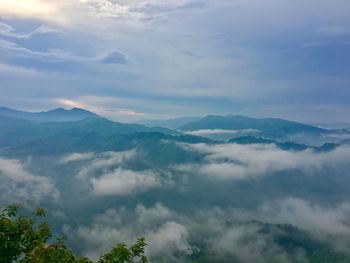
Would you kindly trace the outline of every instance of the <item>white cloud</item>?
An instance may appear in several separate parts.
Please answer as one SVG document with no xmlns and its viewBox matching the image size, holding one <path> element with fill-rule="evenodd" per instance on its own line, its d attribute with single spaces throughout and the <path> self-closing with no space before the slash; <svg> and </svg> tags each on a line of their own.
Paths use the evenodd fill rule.
<svg viewBox="0 0 350 263">
<path fill-rule="evenodd" d="M 143 226 L 151 226 L 156 224 L 160 224 L 163 220 L 164 221 L 174 218 L 176 215 L 174 212 L 167 207 L 160 203 L 156 203 L 153 207 L 146 207 L 142 204 L 138 204 L 135 209 L 135 213 L 137 217 L 138 222 Z"/>
<path fill-rule="evenodd" d="M 87 152 L 89 153 L 73 153 L 66 155 L 63 159 L 62 157 L 61 163 L 66 163 L 78 161 L 82 161 L 92 159 L 95 155 L 95 153 L 91 152 Z"/>
<path fill-rule="evenodd" d="M 149 171 L 136 172 L 119 168 L 109 173 L 101 175 L 102 176 L 91 179 L 92 188 L 94 194 L 99 196 L 108 195 L 127 195 L 129 194 L 143 192 L 147 190 L 161 185 L 160 176 Z"/>
<path fill-rule="evenodd" d="M 131 151 L 113 152 L 114 151 L 109 152 L 105 152 L 98 155 L 81 169 L 78 174 L 78 177 L 84 178 L 90 176 L 92 176 L 99 172 L 113 170 L 113 167 L 122 165 L 125 162 L 134 158 L 136 154 L 136 150 L 129 150 Z"/>
<path fill-rule="evenodd" d="M 126 4 L 121 4 L 117 2 L 119 1 L 97 0 L 81 0 L 80 3 L 86 6 L 89 11 L 90 14 L 98 17 L 117 18 L 127 18 L 134 15 L 130 10 L 130 6 Z"/>
<path fill-rule="evenodd" d="M 153 188 L 162 187 L 167 187 L 172 184 L 172 180 L 169 174 L 164 175 L 150 170 L 134 171 L 127 168 L 127 162 L 135 158 L 137 153 L 135 149 L 130 151 L 114 152 L 106 152 L 98 154 L 86 153 L 88 154 L 79 154 L 75 153 L 64 157 L 60 162 L 68 162 L 78 160 L 83 160 L 87 161 L 80 169 L 77 174 L 77 177 L 85 183 L 90 182 L 92 193 L 97 196 L 121 196 L 131 194 L 137 194 Z"/>
<path fill-rule="evenodd" d="M 201 219 L 196 221 L 190 216 L 188 218 L 188 228 L 190 233 L 195 236 L 199 235 L 201 240 L 206 240 L 212 253 L 225 258 L 236 256 L 243 262 L 270 262 L 271 256 L 283 259 L 282 262 L 289 262 L 286 252 L 274 242 L 271 235 L 276 234 L 271 228 L 271 232 L 261 231 L 264 223 L 275 225 L 284 224 L 291 225 L 305 232 L 315 242 L 319 241 L 329 245 L 337 251 L 349 254 L 350 238 L 350 227 L 348 223 L 350 219 L 350 202 L 342 202 L 331 205 L 323 205 L 307 200 L 294 197 L 286 197 L 284 198 L 266 202 L 256 209 L 223 208 L 213 208 L 196 211 L 196 215 Z M 302 254 L 293 256 L 299 256 L 303 259 Z"/>
<path fill-rule="evenodd" d="M 16 32 L 16 30 L 8 24 L 0 22 L 0 35 L 11 37 L 19 39 L 28 39 L 36 35 L 40 34 L 57 33 L 61 33 L 61 31 L 57 29 L 54 29 L 47 26 L 41 26 L 27 33 L 22 33 Z"/>
<path fill-rule="evenodd" d="M 315 237 L 333 244 L 338 249 L 347 252 L 350 245 L 350 227 L 348 223 L 350 219 L 350 203 L 340 203 L 334 206 L 323 206 L 298 198 L 285 198 L 285 199 L 274 202 L 267 203 L 263 205 L 258 213 L 261 219 L 273 223 L 291 224 L 312 233 Z"/>
<path fill-rule="evenodd" d="M 105 100 L 110 101 L 111 99 L 112 98 L 107 99 L 101 98 L 96 98 L 95 100 L 89 103 L 81 102 L 77 100 L 59 99 L 56 100 L 57 103 L 66 107 L 77 107 L 86 109 L 94 112 L 101 116 L 106 117 L 111 119 L 115 119 L 119 117 L 124 117 L 128 120 L 133 117 L 138 117 L 146 115 L 144 114 L 146 113 L 136 111 L 131 109 L 120 108 L 112 107 L 103 107 L 96 105 L 96 99 L 98 105 L 98 101 Z"/>
<path fill-rule="evenodd" d="M 15 159 L 10 159 L 0 158 L 0 198 L 2 202 L 13 203 L 13 202 L 28 203 L 36 203 L 43 199 L 48 197 L 55 199 L 59 197 L 59 193 L 51 181 L 49 177 L 37 176 L 32 174 L 25 169 L 21 163 L 21 162 Z"/>
<path fill-rule="evenodd" d="M 64 50 L 56 49 L 50 49 L 44 52 L 40 51 L 35 51 L 10 41 L 0 39 L 0 49 L 1 49 L 13 52 L 15 57 L 27 57 L 45 60 L 48 61 L 58 61 L 81 62 L 93 62 L 100 59 L 83 57 L 74 55 L 73 52 Z"/>
<path fill-rule="evenodd" d="M 173 211 L 159 203 L 152 207 L 146 207 L 140 204 L 133 210 L 124 208 L 116 209 L 109 209 L 104 213 L 96 216 L 90 225 L 83 226 L 79 226 L 76 232 L 72 229 L 66 226 L 65 229 L 68 235 L 74 233 L 84 245 L 85 249 L 85 254 L 93 258 L 95 258 L 108 250 L 118 242 L 125 242 L 130 245 L 137 237 L 145 237 L 148 244 L 146 248 L 146 253 L 151 259 L 162 257 L 170 262 L 176 261 L 176 255 L 190 253 L 191 247 L 189 244 L 189 233 L 186 226 L 179 222 L 175 221 L 177 217 Z"/>
<path fill-rule="evenodd" d="M 140 204 L 133 210 L 125 208 L 115 209 L 110 209 L 102 214 L 97 215 L 90 225 L 79 226 L 76 230 L 66 227 L 67 234 L 76 236 L 85 249 L 84 254 L 94 258 L 108 250 L 118 242 L 125 242 L 130 245 L 136 238 L 141 236 L 145 237 L 147 242 L 146 253 L 150 260 L 165 260 L 169 262 L 186 262 L 186 257 L 203 250 L 208 260 L 225 262 L 229 259 L 234 259 L 238 262 L 252 262 L 267 263 L 273 260 L 277 262 L 294 262 L 296 258 L 300 262 L 307 262 L 302 248 L 297 249 L 293 252 L 285 250 L 274 239 L 274 235 L 285 234 L 283 229 L 272 225 L 266 229 L 264 224 L 251 220 L 258 219 L 271 224 L 291 224 L 309 232 L 311 226 L 309 217 L 318 221 L 316 217 L 327 217 L 332 219 L 319 224 L 320 229 L 324 228 L 326 232 L 335 228 L 348 232 L 346 224 L 348 216 L 338 216 L 348 210 L 341 208 L 333 210 L 315 206 L 303 200 L 296 201 L 303 203 L 296 205 L 297 211 L 290 210 L 291 199 L 282 201 L 276 206 L 272 203 L 267 204 L 264 208 L 254 211 L 245 211 L 234 209 L 207 208 L 200 210 L 193 210 L 192 213 L 178 214 L 159 203 L 152 207 L 146 207 Z M 340 248 L 340 244 L 346 245 L 346 239 L 338 239 L 339 242 L 334 242 Z M 323 236 L 310 235 L 324 241 L 327 233 L 323 231 Z M 201 247 L 197 248 L 195 241 L 199 241 Z M 338 222 L 346 228 L 337 227 Z M 301 221 L 306 218 L 306 227 Z M 318 209 L 326 214 L 324 215 L 318 213 Z M 337 216 L 332 216 L 331 212 L 336 212 Z M 309 212 L 303 209 L 311 208 Z M 290 214 L 291 220 L 287 219 Z M 315 210 L 316 214 L 312 215 Z"/>
<path fill-rule="evenodd" d="M 149 250 L 148 254 L 152 257 L 159 257 L 169 258 L 169 262 L 172 258 L 174 261 L 174 252 L 181 252 L 186 254 L 192 254 L 191 247 L 188 242 L 189 237 L 189 233 L 185 226 L 176 222 L 172 221 L 168 221 L 155 230 L 149 231 L 145 234 L 150 245 L 150 247 L 146 249 Z"/>
<path fill-rule="evenodd" d="M 186 4 L 192 2 L 188 0 L 174 1 L 160 1 L 156 0 L 146 1 L 130 1 L 90 0 L 69 1 L 65 0 L 58 0 L 51 2 L 40 0 L 27 0 L 26 2 L 15 0 L 3 0 L 0 4 L 0 13 L 9 16 L 32 18 L 58 23 L 64 25 L 81 25 L 85 18 L 89 18 L 92 20 L 98 21 L 98 19 L 116 19 L 139 20 L 148 18 L 156 13 L 160 13 L 167 11 L 175 10 L 182 7 L 186 7 Z M 79 12 L 79 15 L 73 15 Z"/>
<path fill-rule="evenodd" d="M 262 225 L 246 224 L 238 224 L 230 227 L 223 222 L 218 221 L 216 229 L 212 227 L 212 236 L 208 238 L 209 252 L 217 258 L 225 260 L 229 258 L 235 258 L 239 262 L 252 262 L 267 263 L 272 261 L 279 262 L 290 262 L 286 253 L 286 252 L 272 241 L 269 233 L 264 234 L 260 232 Z M 297 261 L 301 263 L 305 261 Z"/>
<path fill-rule="evenodd" d="M 233 135 L 239 133 L 257 133 L 261 132 L 259 130 L 251 129 L 234 130 L 216 129 L 201 129 L 203 130 L 186 131 L 185 133 L 187 134 L 199 136 L 217 135 L 224 134 L 231 134 Z"/>
<path fill-rule="evenodd" d="M 206 161 L 204 164 L 182 165 L 178 167 L 181 171 L 198 172 L 213 178 L 230 179 L 247 179 L 266 175 L 287 170 L 299 169 L 305 174 L 315 174 L 323 169 L 327 167 L 331 167 L 335 169 L 346 166 L 349 162 L 350 151 L 350 147 L 346 146 L 338 147 L 334 150 L 327 152 L 315 152 L 310 149 L 298 152 L 281 150 L 272 144 L 259 144 L 243 145 L 229 143 L 216 145 L 198 144 L 192 145 L 186 144 L 182 144 L 183 147 L 194 150 L 206 155 Z"/>
</svg>

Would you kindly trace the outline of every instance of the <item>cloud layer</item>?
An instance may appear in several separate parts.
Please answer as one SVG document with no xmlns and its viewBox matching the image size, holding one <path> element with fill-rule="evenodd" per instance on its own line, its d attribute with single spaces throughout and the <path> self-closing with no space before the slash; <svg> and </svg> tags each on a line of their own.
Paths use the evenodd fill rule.
<svg viewBox="0 0 350 263">
<path fill-rule="evenodd" d="M 185 254 L 192 249 L 188 242 L 188 232 L 185 226 L 178 222 L 173 221 L 173 217 L 177 215 L 168 208 L 159 203 L 151 207 L 146 207 L 140 204 L 136 206 L 134 210 L 129 210 L 125 208 L 115 209 L 109 209 L 104 213 L 96 216 L 94 221 L 91 225 L 78 227 L 76 233 L 81 242 L 84 242 L 86 250 L 85 253 L 94 258 L 98 255 L 107 250 L 117 242 L 123 242 L 126 240 L 132 241 L 141 236 L 145 236 L 149 243 L 146 253 L 152 258 L 157 257 L 163 257 L 169 260 L 176 260 L 175 254 L 181 252 Z M 69 227 L 65 229 L 70 232 Z M 93 236 L 96 238 L 91 238 Z"/>
<path fill-rule="evenodd" d="M 109 173 L 105 174 L 97 178 L 92 178 L 91 181 L 93 193 L 99 196 L 108 195 L 125 195 L 130 194 L 136 192 L 142 192 L 149 189 L 162 185 L 158 175 L 148 171 L 142 172 L 133 172 L 135 171 L 121 169 L 119 168 Z"/>
<path fill-rule="evenodd" d="M 0 158 L 0 197 L 2 205 L 7 205 L 10 203 L 15 203 L 15 202 L 27 204 L 36 204 L 40 202 L 44 198 L 55 199 L 59 197 L 59 193 L 53 184 L 50 178 L 41 176 L 37 176 L 32 174 L 25 169 L 21 162 L 15 159 L 10 159 Z"/>
<path fill-rule="evenodd" d="M 157 263 L 164 259 L 168 262 L 184 262 L 193 256 L 197 257 L 204 252 L 207 260 L 227 262 L 228 259 L 234 259 L 238 262 L 270 262 L 274 259 L 278 262 L 292 262 L 297 259 L 301 262 L 307 262 L 305 251 L 301 248 L 291 251 L 281 246 L 273 236 L 278 235 L 289 235 L 284 228 L 280 228 L 278 224 L 286 224 L 295 226 L 302 230 L 311 237 L 312 242 L 325 242 L 333 247 L 337 251 L 348 253 L 347 249 L 350 244 L 349 226 L 345 223 L 349 220 L 349 203 L 340 204 L 334 208 L 317 205 L 305 200 L 296 198 L 288 198 L 266 203 L 255 211 L 213 207 L 201 210 L 196 209 L 190 214 L 184 214 L 178 213 L 159 203 L 149 207 L 139 204 L 133 209 L 122 208 L 118 209 L 110 209 L 96 216 L 94 220 L 90 225 L 80 226 L 75 233 L 86 249 L 85 254 L 95 256 L 113 246 L 115 241 L 128 240 L 134 240 L 139 236 L 144 236 L 148 242 L 147 255 Z M 67 225 L 65 231 L 70 231 Z M 266 225 L 266 223 L 278 225 Z"/>
<path fill-rule="evenodd" d="M 106 152 L 98 154 L 92 153 L 74 153 L 64 156 L 60 161 L 62 165 L 73 162 L 83 162 L 78 165 L 79 169 L 76 176 L 83 183 L 89 182 L 93 194 L 97 196 L 125 196 L 131 194 L 139 194 L 147 191 L 153 188 L 167 187 L 173 183 L 170 175 L 165 173 L 163 174 L 158 171 L 146 170 L 131 170 L 128 165 L 128 162 L 132 162 L 136 158 L 139 153 L 135 150 L 129 150 L 131 151 L 115 152 Z"/>
<path fill-rule="evenodd" d="M 347 146 L 342 146 L 328 152 L 315 152 L 310 149 L 298 152 L 282 150 L 278 148 L 273 144 L 260 144 L 242 145 L 230 143 L 216 145 L 198 144 L 193 145 L 185 144 L 181 145 L 187 149 L 191 149 L 205 155 L 206 162 L 204 164 L 182 165 L 179 168 L 180 170 L 199 173 L 213 178 L 235 180 L 256 178 L 262 176 L 270 175 L 279 172 L 295 170 L 299 170 L 306 175 L 315 175 L 327 168 L 331 171 L 335 169 L 340 169 L 346 167 L 349 161 L 350 148 Z"/>
</svg>

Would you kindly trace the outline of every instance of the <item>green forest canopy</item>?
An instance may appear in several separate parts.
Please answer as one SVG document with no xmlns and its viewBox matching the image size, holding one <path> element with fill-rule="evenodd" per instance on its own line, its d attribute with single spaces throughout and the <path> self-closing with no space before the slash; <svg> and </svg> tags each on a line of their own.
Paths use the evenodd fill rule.
<svg viewBox="0 0 350 263">
<path fill-rule="evenodd" d="M 45 209 L 39 208 L 30 216 L 23 214 L 20 205 L 11 205 L 0 211 L 0 263 L 7 263 L 17 262 L 22 263 L 44 263 L 48 262 L 53 263 L 92 263 L 93 261 L 87 258 L 77 256 L 64 244 L 65 238 L 57 238 L 52 243 L 53 236 L 48 223 L 42 219 L 47 215 Z M 128 247 L 123 243 L 116 244 L 111 250 L 100 257 L 97 263 L 129 263 L 133 262 L 146 263 L 149 261 L 144 254 L 146 243 L 144 238 L 139 238 L 134 245 Z"/>
</svg>

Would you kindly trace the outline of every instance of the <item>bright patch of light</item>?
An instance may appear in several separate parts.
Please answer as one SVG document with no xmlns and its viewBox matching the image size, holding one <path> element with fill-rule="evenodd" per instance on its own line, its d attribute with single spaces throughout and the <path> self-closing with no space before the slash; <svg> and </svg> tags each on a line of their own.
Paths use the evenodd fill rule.
<svg viewBox="0 0 350 263">
<path fill-rule="evenodd" d="M 54 12 L 56 10 L 57 6 L 54 5 L 53 2 L 37 0 L 0 0 L 0 12 L 14 15 L 23 16 L 34 16 L 47 15 Z"/>
</svg>

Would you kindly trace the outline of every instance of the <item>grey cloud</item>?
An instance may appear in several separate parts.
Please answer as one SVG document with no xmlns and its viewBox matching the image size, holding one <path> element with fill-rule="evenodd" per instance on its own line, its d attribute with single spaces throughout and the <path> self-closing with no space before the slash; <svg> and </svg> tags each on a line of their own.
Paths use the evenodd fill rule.
<svg viewBox="0 0 350 263">
<path fill-rule="evenodd" d="M 62 61 L 83 62 L 87 62 L 95 60 L 93 59 L 76 56 L 69 51 L 60 50 L 56 49 L 52 49 L 46 52 L 34 51 L 30 49 L 26 48 L 15 43 L 10 41 L 0 39 L 0 48 L 6 50 L 13 51 L 15 57 L 24 57 L 22 56 L 33 58 L 44 59 L 56 61 Z"/>
<path fill-rule="evenodd" d="M 330 26 L 326 27 L 321 27 L 317 29 L 317 33 L 318 31 L 321 35 L 329 37 L 346 36 L 349 34 L 349 31 L 347 27 L 343 26 Z"/>
<path fill-rule="evenodd" d="M 62 50 L 58 49 L 50 49 L 45 52 L 35 51 L 25 47 L 19 45 L 13 42 L 1 39 L 0 40 L 0 49 L 8 50 L 14 52 L 14 57 L 28 57 L 26 58 L 45 60 L 49 62 L 61 62 L 84 63 L 94 63 L 99 62 L 105 64 L 127 64 L 127 60 L 125 55 L 120 52 L 112 52 L 103 58 L 99 55 L 94 56 L 90 57 L 77 56 L 71 51 Z"/>
<path fill-rule="evenodd" d="M 205 1 L 200 1 L 196 0 L 198 1 L 190 1 L 186 3 L 179 7 L 179 9 L 202 9 L 206 7 L 207 6 L 207 2 Z"/>
<path fill-rule="evenodd" d="M 284 117 L 290 116 L 294 119 L 305 120 L 305 115 L 313 115 L 307 120 L 338 118 L 344 122 L 348 115 L 348 109 L 344 107 L 344 114 L 336 114 L 336 108 L 308 113 L 297 104 L 302 97 L 302 104 L 307 105 L 315 101 L 315 94 L 325 94 L 316 98 L 336 104 L 348 97 L 347 59 L 338 59 L 340 51 L 347 53 L 345 45 L 340 49 L 334 47 L 334 43 L 337 39 L 327 38 L 333 45 L 324 47 L 324 51 L 301 47 L 303 43 L 313 44 L 322 42 L 316 29 L 324 27 L 323 31 L 339 34 L 349 27 L 347 8 L 349 4 L 347 0 L 340 0 L 335 4 L 331 4 L 327 1 L 259 1 L 255 0 L 241 1 L 206 1 L 202 9 L 200 2 L 186 0 L 180 1 L 89 1 L 70 1 L 63 9 L 58 8 L 53 16 L 59 20 L 63 17 L 71 22 L 62 27 L 68 33 L 61 36 L 71 49 L 70 53 L 65 51 L 66 45 L 62 45 L 59 54 L 51 54 L 54 58 L 47 58 L 48 54 L 34 54 L 41 64 L 49 59 L 56 61 L 79 62 L 79 67 L 74 64 L 77 75 L 63 83 L 49 76 L 35 82 L 24 80 L 15 82 L 7 76 L 3 77 L 4 86 L 12 86 L 7 91 L 12 99 L 18 94 L 32 99 L 32 94 L 47 92 L 52 99 L 63 97 L 71 98 L 82 93 L 90 95 L 116 96 L 122 94 L 131 94 L 135 96 L 154 96 L 156 99 L 182 97 L 181 103 L 191 106 L 191 110 L 203 115 L 210 111 L 216 113 L 228 113 L 245 110 L 254 114 L 270 115 L 255 105 L 260 102 L 265 108 L 274 104 L 276 108 L 272 113 Z M 124 67 L 103 66 L 101 54 L 107 54 L 115 50 L 121 51 L 133 61 Z M 202 11 L 181 12 L 167 12 L 151 13 L 158 9 L 163 10 L 175 10 L 182 6 L 196 6 Z M 23 50 L 5 51 L 4 56 L 23 56 Z M 154 24 L 146 22 L 148 16 L 169 22 Z M 48 87 L 59 86 L 54 93 L 39 88 L 43 82 Z M 188 103 L 189 98 L 202 98 L 202 109 L 195 103 Z M 281 102 L 286 98 L 293 111 L 284 111 Z M 196 56 L 183 55 L 182 50 L 196 50 Z M 131 9 L 150 7 L 150 11 L 136 11 Z M 91 57 L 80 57 L 76 54 L 96 54 Z M 179 112 L 172 109 L 170 115 L 179 117 Z M 220 99 L 220 103 L 208 102 L 214 97 Z M 30 62 L 26 61 L 15 65 L 24 67 Z M 113 61 L 119 63 L 123 61 L 118 57 Z M 317 11 L 312 10 L 309 6 L 317 6 Z M 69 65 L 61 66 L 68 72 Z M 40 100 L 40 106 L 44 105 L 46 100 Z M 142 112 L 150 111 L 147 105 Z M 23 95 L 23 90 L 29 91 L 27 95 Z M 45 66 L 45 71 L 50 71 L 50 67 Z M 227 103 L 233 98 L 236 103 Z M 171 104 L 179 104 L 174 99 Z M 324 21 L 333 21 L 330 25 Z M 5 26 L 3 30 L 11 30 Z"/>
<path fill-rule="evenodd" d="M 1 22 L 0 23 L 0 35 L 6 36 L 19 39 L 27 39 L 31 38 L 36 35 L 40 34 L 57 33 L 62 33 L 62 31 L 43 25 L 27 33 L 22 33 L 16 32 L 16 30 L 11 26 L 5 23 Z"/>
<path fill-rule="evenodd" d="M 44 75 L 43 73 L 34 69 L 18 66 L 9 65 L 9 64 L 0 63 L 0 71 L 1 73 L 5 73 L 7 75 L 13 75 L 17 77 L 19 77 L 19 76 L 23 78 L 25 77 L 28 78 L 39 77 L 43 77 Z"/>
<path fill-rule="evenodd" d="M 127 64 L 127 59 L 125 55 L 119 52 L 115 51 L 116 52 L 112 52 L 102 59 L 101 62 L 105 64 Z"/>
<path fill-rule="evenodd" d="M 168 12 L 172 12 L 182 10 L 200 9 L 204 8 L 207 4 L 207 2 L 205 1 L 182 0 L 181 0 L 179 1 L 166 1 L 168 2 L 160 1 L 144 1 L 137 5 L 131 5 L 130 7 L 130 11 L 140 12 L 141 13 L 150 15 L 153 14 L 159 14 Z"/>
</svg>

